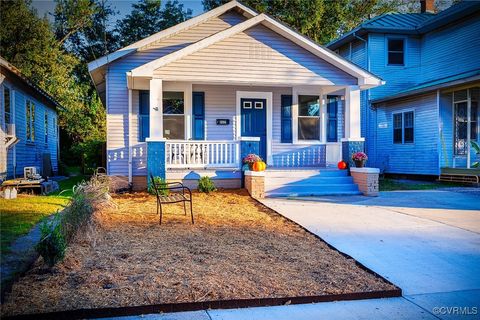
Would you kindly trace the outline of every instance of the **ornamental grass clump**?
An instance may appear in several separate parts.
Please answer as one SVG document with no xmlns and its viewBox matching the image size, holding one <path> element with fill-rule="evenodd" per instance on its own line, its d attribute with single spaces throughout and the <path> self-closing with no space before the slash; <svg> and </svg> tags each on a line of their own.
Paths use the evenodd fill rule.
<svg viewBox="0 0 480 320">
<path fill-rule="evenodd" d="M 41 237 L 39 242 L 36 247 L 37 252 L 41 255 L 46 263 L 51 267 L 63 260 L 68 243 L 71 242 L 80 229 L 86 226 L 95 211 L 113 206 L 113 202 L 109 192 L 110 182 L 107 176 L 94 175 L 90 180 L 82 182 L 73 187 L 73 194 L 70 201 L 63 211 L 56 214 L 55 218 L 44 221 L 40 227 L 41 233 Z"/>
</svg>

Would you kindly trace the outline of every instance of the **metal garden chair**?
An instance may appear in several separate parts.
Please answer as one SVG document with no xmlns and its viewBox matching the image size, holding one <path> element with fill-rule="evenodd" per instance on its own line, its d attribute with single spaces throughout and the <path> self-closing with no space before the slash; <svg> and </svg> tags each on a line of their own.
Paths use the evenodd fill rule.
<svg viewBox="0 0 480 320">
<path fill-rule="evenodd" d="M 187 215 L 186 202 L 190 202 L 190 211 L 192 224 L 194 224 L 193 209 L 192 204 L 192 195 L 191 190 L 180 182 L 176 182 L 164 183 L 161 187 L 156 183 L 152 174 L 150 174 L 150 178 L 152 186 L 155 191 L 157 202 L 157 212 L 160 216 L 159 224 L 161 225 L 162 221 L 163 210 L 162 205 L 183 202 L 185 216 Z M 187 194 L 184 192 L 187 191 Z"/>
</svg>

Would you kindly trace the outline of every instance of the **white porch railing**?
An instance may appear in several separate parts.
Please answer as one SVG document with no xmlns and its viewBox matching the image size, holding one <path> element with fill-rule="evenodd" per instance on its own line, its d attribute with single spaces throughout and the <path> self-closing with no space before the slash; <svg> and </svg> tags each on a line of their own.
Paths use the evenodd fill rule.
<svg viewBox="0 0 480 320">
<path fill-rule="evenodd" d="M 166 142 L 166 168 L 222 168 L 226 167 L 233 168 L 240 168 L 240 141 L 194 141 L 170 140 Z"/>
</svg>

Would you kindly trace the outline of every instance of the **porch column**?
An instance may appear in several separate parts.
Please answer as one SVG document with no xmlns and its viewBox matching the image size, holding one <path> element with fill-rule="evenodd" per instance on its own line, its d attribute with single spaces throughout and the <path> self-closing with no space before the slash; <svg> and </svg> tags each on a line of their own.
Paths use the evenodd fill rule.
<svg viewBox="0 0 480 320">
<path fill-rule="evenodd" d="M 149 136 L 146 140 L 147 144 L 147 182 L 150 186 L 150 175 L 157 177 L 166 178 L 166 167 L 165 162 L 166 146 L 166 142 L 163 138 L 163 92 L 162 79 L 154 78 L 150 80 L 150 123 L 149 121 L 150 129 Z"/>
<path fill-rule="evenodd" d="M 327 96 L 322 93 L 324 92 L 320 92 L 320 101 L 321 123 L 321 142 L 326 145 L 327 139 Z"/>
<path fill-rule="evenodd" d="M 342 159 L 349 164 L 352 168 L 354 164 L 350 157 L 356 152 L 364 151 L 364 138 L 361 137 L 360 122 L 361 117 L 360 106 L 360 90 L 358 86 L 350 86 L 345 89 L 345 138 L 342 139 Z"/>
<path fill-rule="evenodd" d="M 150 80 L 150 117 L 149 124 L 150 128 L 149 137 L 152 139 L 163 139 L 163 100 L 162 79 L 154 78 Z"/>
</svg>

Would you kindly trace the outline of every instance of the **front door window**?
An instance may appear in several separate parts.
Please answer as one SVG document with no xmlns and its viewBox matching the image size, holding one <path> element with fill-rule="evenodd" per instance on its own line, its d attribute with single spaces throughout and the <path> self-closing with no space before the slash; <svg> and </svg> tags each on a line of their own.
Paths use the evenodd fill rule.
<svg viewBox="0 0 480 320">
<path fill-rule="evenodd" d="M 469 98 L 469 90 L 463 90 L 454 92 L 454 149 L 455 155 L 467 155 L 468 151 L 468 129 L 470 132 L 470 140 L 477 140 L 478 136 L 478 103 L 477 99 L 474 95 Z M 471 104 L 470 117 L 470 126 L 468 126 L 468 109 L 469 99 Z M 475 90 L 470 90 L 470 96 L 474 91 Z"/>
</svg>

